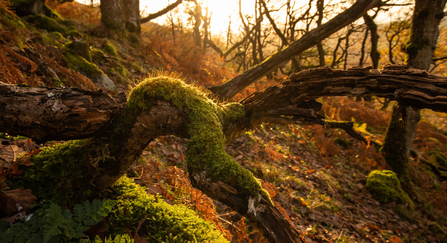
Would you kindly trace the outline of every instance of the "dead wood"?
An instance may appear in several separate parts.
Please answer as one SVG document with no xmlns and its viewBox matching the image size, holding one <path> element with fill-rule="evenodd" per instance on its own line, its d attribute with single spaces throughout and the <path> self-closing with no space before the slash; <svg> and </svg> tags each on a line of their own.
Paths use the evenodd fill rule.
<svg viewBox="0 0 447 243">
<path fill-rule="evenodd" d="M 274 54 L 258 65 L 248 70 L 229 81 L 219 86 L 215 86 L 208 88 L 221 99 L 230 99 L 254 82 L 273 71 L 286 62 L 292 59 L 291 58 L 316 45 L 329 36 L 363 16 L 369 9 L 380 6 L 383 3 L 379 0 L 358 0 L 349 8 L 326 23 L 316 28 L 304 35 L 298 40 L 292 43 L 285 49 Z"/>
<path fill-rule="evenodd" d="M 263 91 L 257 91 L 240 102 L 246 107 L 247 116 L 264 121 L 273 121 L 277 118 L 289 119 L 291 124 L 296 120 L 312 121 L 325 124 L 323 117 L 317 113 L 322 106 L 314 100 L 321 97 L 330 96 L 374 96 L 383 97 L 398 101 L 400 106 L 406 106 L 415 109 L 429 108 L 436 111 L 447 112 L 447 78 L 428 74 L 427 72 L 404 65 L 389 65 L 380 71 L 368 68 L 356 68 L 345 71 L 341 70 L 333 70 L 329 68 L 317 68 L 293 74 L 279 86 L 272 86 Z"/>
<path fill-rule="evenodd" d="M 188 138 L 186 125 L 188 121 L 187 110 L 180 110 L 171 104 L 161 99 L 148 97 L 152 105 L 150 110 L 142 112 L 131 123 L 125 122 L 128 116 L 124 94 L 113 98 L 103 92 L 95 92 L 76 89 L 58 89 L 32 88 L 13 85 L 0 84 L 0 132 L 6 132 L 14 135 L 18 134 L 41 140 L 90 138 L 91 146 L 104 147 L 104 150 L 91 150 L 103 157 L 97 167 L 102 169 L 85 177 L 94 182 L 99 193 L 103 191 L 124 173 L 139 156 L 150 141 L 158 136 L 172 134 L 181 137 Z M 314 100 L 326 96 L 378 96 L 396 100 L 403 106 L 410 106 L 416 109 L 429 108 L 438 111 L 447 112 L 447 78 L 431 75 L 423 71 L 400 65 L 393 65 L 380 71 L 366 68 L 343 71 L 326 68 L 314 69 L 291 75 L 284 83 L 255 93 L 241 101 L 247 111 L 245 117 L 230 124 L 225 124 L 224 133 L 229 142 L 247 130 L 253 128 L 262 122 L 303 123 L 311 123 L 328 124 L 319 113 L 322 105 Z M 190 175 L 193 185 L 211 197 L 226 204 L 241 214 L 245 215 L 254 222 L 264 231 L 264 235 L 273 242 L 301 242 L 298 231 L 281 214 L 272 204 L 268 198 L 263 197 L 255 199 L 245 193 L 235 184 L 213 181 L 206 176 L 206 172 L 195 172 Z M 127 125 L 117 132 L 116 128 L 120 128 L 120 123 Z"/>
</svg>

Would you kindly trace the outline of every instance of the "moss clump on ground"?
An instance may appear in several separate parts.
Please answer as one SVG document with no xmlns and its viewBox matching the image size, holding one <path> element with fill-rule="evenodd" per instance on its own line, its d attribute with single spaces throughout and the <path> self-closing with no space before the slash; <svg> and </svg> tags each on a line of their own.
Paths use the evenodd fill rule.
<svg viewBox="0 0 447 243">
<path fill-rule="evenodd" d="M 105 55 L 104 52 L 99 49 L 95 48 L 92 48 L 91 51 L 92 60 L 95 62 L 99 62 L 104 60 L 105 59 Z"/>
<path fill-rule="evenodd" d="M 49 32 L 47 36 L 51 38 L 56 40 L 61 41 L 65 40 L 65 39 L 61 33 L 57 32 Z"/>
<path fill-rule="evenodd" d="M 92 192 L 87 189 L 93 187 L 89 183 L 83 176 L 88 174 L 87 172 L 85 147 L 83 145 L 89 140 L 75 140 L 49 147 L 43 148 L 41 152 L 31 157 L 31 162 L 35 165 L 26 167 L 24 172 L 19 179 L 20 186 L 31 189 L 38 196 L 39 200 L 47 199 L 64 207 L 70 206 L 71 204 L 80 203 L 87 199 Z"/>
<path fill-rule="evenodd" d="M 41 40 L 36 41 L 46 45 L 50 45 L 59 47 L 63 47 L 63 44 L 60 43 L 66 41 L 64 37 L 58 32 L 52 32 L 45 35 L 46 34 L 41 35 Z"/>
<path fill-rule="evenodd" d="M 66 29 L 61 26 L 55 19 L 47 17 L 48 16 L 42 15 L 37 19 L 37 22 L 39 27 L 48 31 L 53 31 L 63 33 L 67 32 L 66 31 Z"/>
<path fill-rule="evenodd" d="M 84 36 L 76 30 L 70 30 L 66 32 L 66 36 L 73 39 L 74 38 L 81 38 Z"/>
<path fill-rule="evenodd" d="M 116 49 L 114 45 L 110 43 L 108 43 L 104 46 L 103 51 L 111 56 L 115 57 L 119 57 L 118 56 Z"/>
<path fill-rule="evenodd" d="M 64 57 L 68 64 L 68 67 L 74 70 L 77 70 L 89 77 L 96 77 L 104 73 L 95 65 L 95 64 L 88 61 L 83 57 L 69 52 L 64 52 Z"/>
<path fill-rule="evenodd" d="M 128 103 L 128 107 L 135 112 L 135 115 L 144 110 L 149 110 L 151 106 L 149 101 L 151 97 L 161 98 L 171 103 L 180 110 L 188 109 L 189 123 L 187 127 L 190 138 L 186 154 L 188 170 L 191 175 L 205 171 L 207 172 L 207 177 L 211 178 L 215 181 L 234 182 L 245 191 L 240 192 L 250 194 L 257 196 L 261 193 L 268 195 L 262 188 L 259 182 L 250 171 L 244 169 L 225 152 L 225 138 L 222 129 L 223 129 L 222 122 L 234 121 L 243 117 L 245 113 L 243 107 L 239 104 L 228 104 L 224 106 L 219 106 L 206 96 L 197 88 L 186 84 L 180 80 L 168 77 L 158 77 L 147 79 L 142 82 L 130 92 Z"/>
<path fill-rule="evenodd" d="M 405 204 L 412 210 L 414 209 L 414 205 L 408 195 L 401 189 L 400 182 L 397 176 L 393 171 L 387 170 L 374 170 L 370 172 L 367 178 L 366 187 L 371 193 L 375 199 L 383 203 L 397 202 L 398 203 Z"/>
<path fill-rule="evenodd" d="M 113 195 L 118 201 L 106 219 L 106 223 L 110 225 L 110 229 L 106 233 L 114 236 L 126 233 L 126 229 L 133 231 L 138 227 L 139 221 L 146 219 L 138 232 L 140 236 L 145 236 L 151 242 L 228 242 L 218 230 L 210 223 L 197 216 L 195 212 L 183 205 L 170 205 L 161 199 L 147 194 L 145 188 L 138 185 L 134 184 L 132 180 L 124 176 L 117 181 L 113 187 Z"/>
<path fill-rule="evenodd" d="M 64 54 L 64 58 L 67 62 L 68 63 L 68 67 L 74 70 L 76 70 L 87 76 L 87 77 L 95 79 L 96 78 L 103 74 L 104 74 L 96 65 L 88 60 L 84 57 L 80 55 L 72 47 L 72 42 L 68 42 L 64 47 L 66 50 Z M 91 53 L 88 50 L 88 54 L 87 58 L 92 59 Z"/>
</svg>

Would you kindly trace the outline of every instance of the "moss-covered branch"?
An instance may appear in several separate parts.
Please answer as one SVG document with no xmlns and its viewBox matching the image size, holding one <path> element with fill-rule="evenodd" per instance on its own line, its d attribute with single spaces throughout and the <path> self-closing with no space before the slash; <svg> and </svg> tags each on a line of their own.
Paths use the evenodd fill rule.
<svg viewBox="0 0 447 243">
<path fill-rule="evenodd" d="M 381 72 L 368 69 L 357 69 L 345 71 L 326 69 L 311 70 L 293 75 L 284 83 L 256 93 L 239 103 L 217 104 L 208 98 L 198 89 L 184 83 L 180 80 L 167 77 L 159 77 L 146 80 L 133 89 L 125 104 L 123 97 L 115 99 L 101 92 L 89 92 L 76 89 L 55 89 L 31 88 L 12 85 L 0 84 L 0 132 L 24 135 L 43 140 L 56 139 L 88 138 L 49 148 L 31 158 L 35 165 L 25 169 L 21 184 L 43 198 L 68 206 L 89 199 L 107 196 L 110 188 L 128 169 L 139 156 L 151 140 L 159 136 L 172 134 L 189 139 L 187 154 L 187 165 L 192 184 L 214 199 L 218 200 L 251 219 L 264 229 L 266 237 L 275 242 L 300 242 L 299 234 L 272 204 L 270 198 L 250 172 L 240 167 L 224 150 L 226 141 L 233 139 L 248 129 L 255 127 L 263 121 L 281 121 L 326 123 L 318 113 L 322 105 L 313 100 L 322 96 L 349 95 L 374 95 L 397 99 L 401 105 L 447 111 L 447 78 L 434 76 L 405 66 L 389 66 Z"/>
</svg>

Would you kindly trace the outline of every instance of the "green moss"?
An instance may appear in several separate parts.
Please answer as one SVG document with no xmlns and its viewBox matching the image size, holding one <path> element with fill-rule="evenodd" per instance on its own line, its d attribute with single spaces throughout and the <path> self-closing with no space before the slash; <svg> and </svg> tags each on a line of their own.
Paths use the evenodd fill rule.
<svg viewBox="0 0 447 243">
<path fill-rule="evenodd" d="M 42 44 L 49 45 L 63 47 L 63 44 L 59 43 L 64 40 L 65 40 L 62 35 L 58 32 L 52 32 L 45 35 L 46 34 L 42 34 L 40 39 L 39 39 L 36 41 Z"/>
<path fill-rule="evenodd" d="M 414 204 L 406 193 L 401 188 L 399 180 L 394 172 L 387 170 L 374 170 L 370 172 L 367 178 L 366 187 L 371 193 L 375 199 L 383 203 L 395 202 L 403 204 L 407 204 L 411 211 L 414 209 Z"/>
<path fill-rule="evenodd" d="M 180 110 L 187 108 L 190 122 L 187 127 L 190 138 L 186 154 L 188 170 L 191 175 L 205 171 L 207 172 L 207 176 L 211 178 L 215 181 L 234 182 L 245 191 L 241 192 L 258 196 L 260 192 L 269 195 L 262 188 L 259 182 L 250 171 L 244 169 L 226 153 L 224 148 L 225 140 L 222 123 L 228 122 L 240 118 L 244 116 L 244 106 L 234 103 L 223 106 L 219 106 L 209 99 L 197 88 L 186 84 L 180 80 L 167 77 L 158 77 L 144 80 L 135 88 L 130 93 L 127 106 L 137 114 L 144 110 L 148 110 L 152 105 L 147 101 L 152 97 L 161 98 L 171 103 Z"/>
<path fill-rule="evenodd" d="M 408 221 L 409 222 L 413 223 L 415 220 L 415 214 L 413 210 L 409 209 L 406 207 L 399 205 L 397 205 L 395 209 L 395 212 L 403 219 Z"/>
<path fill-rule="evenodd" d="M 25 170 L 19 181 L 15 183 L 15 187 L 23 187 L 31 189 L 38 196 L 39 200 L 47 199 L 64 207 L 77 202 L 75 198 L 82 202 L 92 193 L 86 189 L 91 187 L 82 175 L 88 175 L 86 163 L 85 150 L 83 146 L 87 140 L 75 140 L 69 142 L 51 147 L 42 148 L 41 152 L 31 158 L 33 165 L 24 168 Z"/>
<path fill-rule="evenodd" d="M 92 48 L 91 51 L 92 60 L 95 62 L 101 61 L 104 60 L 105 56 L 104 52 L 99 49 L 95 48 Z"/>
<path fill-rule="evenodd" d="M 49 7 L 45 3 L 44 7 L 45 15 L 49 17 L 57 20 L 62 21 L 64 20 L 59 13 L 55 10 Z"/>
<path fill-rule="evenodd" d="M 161 199 L 147 194 L 145 188 L 138 185 L 134 184 L 132 180 L 126 177 L 122 177 L 115 184 L 112 189 L 114 194 L 111 196 L 119 200 L 105 221 L 110 225 L 110 229 L 106 233 L 113 236 L 127 233 L 126 229 L 133 231 L 137 228 L 140 221 L 145 218 L 144 223 L 138 232 L 140 236 L 145 236 L 151 242 L 228 242 L 216 228 L 210 223 L 197 216 L 195 212 L 183 205 L 170 205 Z"/>
<path fill-rule="evenodd" d="M 45 29 L 48 31 L 54 31 L 58 32 L 65 33 L 65 28 L 60 25 L 56 20 L 48 17 L 44 15 L 42 15 L 37 19 L 37 23 L 40 28 Z"/>
<path fill-rule="evenodd" d="M 344 149 L 348 149 L 350 147 L 351 143 L 352 142 L 348 139 L 342 138 L 343 137 L 339 137 L 335 139 L 335 143 L 344 148 Z"/>
<path fill-rule="evenodd" d="M 65 40 L 65 39 L 61 33 L 57 32 L 50 32 L 49 34 L 48 32 L 48 37 L 52 38 L 59 41 Z"/>
<path fill-rule="evenodd" d="M 64 54 L 64 58 L 67 62 L 69 68 L 80 71 L 82 73 L 90 77 L 96 77 L 102 74 L 103 73 L 95 64 L 88 61 L 85 58 L 75 54 L 69 53 L 71 52 L 65 52 Z"/>
<path fill-rule="evenodd" d="M 64 46 L 67 50 L 64 54 L 64 58 L 67 62 L 69 68 L 79 71 L 85 75 L 89 77 L 93 77 L 94 78 L 99 76 L 104 73 L 93 63 L 87 60 L 83 57 L 76 53 L 70 47 L 71 41 Z M 89 51 L 90 57 L 90 61 L 92 57 Z"/>
<path fill-rule="evenodd" d="M 119 64 L 117 64 L 117 65 L 110 69 L 110 72 L 114 74 L 117 78 L 120 83 L 127 83 L 130 78 L 131 78 L 131 74 L 123 65 Z"/>
<path fill-rule="evenodd" d="M 26 27 L 26 26 L 21 20 L 21 19 L 14 15 L 11 15 L 10 12 L 1 13 L 1 14 L 5 14 L 0 20 L 4 25 L 3 28 L 14 28 L 25 29 Z"/>
<path fill-rule="evenodd" d="M 66 32 L 66 36 L 72 38 L 72 39 L 76 37 L 76 38 L 80 38 L 84 36 L 81 34 L 76 30 L 70 30 Z"/>
<path fill-rule="evenodd" d="M 118 57 L 118 55 L 116 49 L 114 45 L 110 43 L 107 43 L 104 47 L 104 49 L 103 49 L 105 53 L 109 54 L 109 55 L 114 57 Z"/>
</svg>

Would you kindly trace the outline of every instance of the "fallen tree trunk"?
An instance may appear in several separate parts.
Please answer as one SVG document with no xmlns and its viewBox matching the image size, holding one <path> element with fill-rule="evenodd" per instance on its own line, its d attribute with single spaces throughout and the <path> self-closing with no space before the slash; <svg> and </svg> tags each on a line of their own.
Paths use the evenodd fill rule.
<svg viewBox="0 0 447 243">
<path fill-rule="evenodd" d="M 371 96 L 383 97 L 398 101 L 401 106 L 413 107 L 415 109 L 428 108 L 436 111 L 447 112 L 447 94 L 446 78 L 429 74 L 425 71 L 412 68 L 405 65 L 387 65 L 380 71 L 370 68 L 357 68 L 345 70 L 333 70 L 329 68 L 322 68 L 312 69 L 293 74 L 279 86 L 272 86 L 263 91 L 258 91 L 239 102 L 245 106 L 247 114 L 252 114 L 252 119 L 258 117 L 264 121 L 286 116 L 296 120 L 303 119 L 312 120 L 323 122 L 322 117 L 316 113 L 319 109 L 314 100 L 320 97 L 331 96 Z"/>
<path fill-rule="evenodd" d="M 75 165 L 59 163 L 57 168 L 75 170 L 79 176 L 72 175 L 66 178 L 54 177 L 52 184 L 31 180 L 28 185 L 34 193 L 54 187 L 55 196 L 54 200 L 77 203 L 90 198 L 106 195 L 108 188 L 127 171 L 151 140 L 161 135 L 174 135 L 189 139 L 187 155 L 188 171 L 193 185 L 214 199 L 222 202 L 253 221 L 264 231 L 265 236 L 273 242 L 301 242 L 300 236 L 294 227 L 273 205 L 270 199 L 250 173 L 240 167 L 223 150 L 224 143 L 234 139 L 247 130 L 255 127 L 262 122 L 299 123 L 327 123 L 318 113 L 322 106 L 315 99 L 324 96 L 373 95 L 397 100 L 401 105 L 447 112 L 447 78 L 435 76 L 406 66 L 389 66 L 380 72 L 372 69 L 354 69 L 343 71 L 321 68 L 297 73 L 281 84 L 253 94 L 240 102 L 217 106 L 199 91 L 176 80 L 164 77 L 152 79 L 143 83 L 133 90 L 126 103 L 123 95 L 114 98 L 101 92 L 82 91 L 78 89 L 51 89 L 23 87 L 14 85 L 0 84 L 0 132 L 23 135 L 41 140 L 90 138 L 72 146 L 74 154 L 79 157 Z M 71 195 L 66 192 L 89 191 L 83 195 Z M 34 168 L 45 177 L 43 168 Z M 65 179 L 61 184 L 57 179 Z"/>
</svg>

